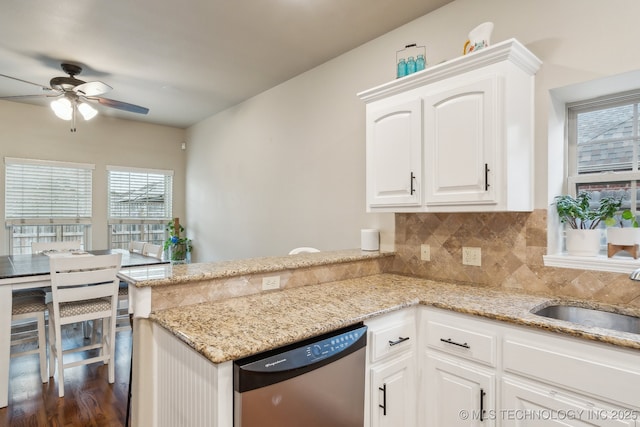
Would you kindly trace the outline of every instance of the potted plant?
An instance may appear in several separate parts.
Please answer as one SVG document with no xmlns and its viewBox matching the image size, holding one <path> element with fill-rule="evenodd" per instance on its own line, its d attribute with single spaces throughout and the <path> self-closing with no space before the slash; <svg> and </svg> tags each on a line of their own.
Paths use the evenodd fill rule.
<svg viewBox="0 0 640 427">
<path fill-rule="evenodd" d="M 180 237 L 185 231 L 184 227 L 179 222 L 179 218 L 174 218 L 173 220 L 168 222 L 166 226 L 166 229 L 168 236 L 164 243 L 164 249 L 168 254 L 169 259 L 173 265 L 174 264 L 187 263 L 192 249 L 192 240 L 185 237 Z"/>
<path fill-rule="evenodd" d="M 556 208 L 561 222 L 567 224 L 569 228 L 566 231 L 566 244 L 568 255 L 585 256 L 597 256 L 600 251 L 601 230 L 598 228 L 601 222 L 608 218 L 613 217 L 620 208 L 621 204 L 621 200 L 613 198 L 602 198 L 597 206 L 593 207 L 590 202 L 592 196 L 587 192 L 580 192 L 576 198 L 568 195 L 557 196 L 555 199 Z"/>
<path fill-rule="evenodd" d="M 605 219 L 605 223 L 607 226 L 607 242 L 610 244 L 620 246 L 632 246 L 640 243 L 640 227 L 637 221 L 636 215 L 628 208 Z"/>
</svg>

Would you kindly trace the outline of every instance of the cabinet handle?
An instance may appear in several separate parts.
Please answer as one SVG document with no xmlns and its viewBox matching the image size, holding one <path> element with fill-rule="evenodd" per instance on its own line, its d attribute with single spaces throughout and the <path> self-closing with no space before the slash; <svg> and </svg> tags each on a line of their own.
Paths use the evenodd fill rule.
<svg viewBox="0 0 640 427">
<path fill-rule="evenodd" d="M 479 421 L 482 422 L 484 421 L 484 396 L 487 394 L 482 390 L 484 389 L 480 389 L 480 408 Z"/>
<path fill-rule="evenodd" d="M 387 407 L 386 398 L 386 383 L 384 383 L 382 387 L 379 387 L 379 390 L 383 392 L 383 403 L 378 405 L 380 406 L 379 407 L 383 409 L 383 415 L 386 416 L 386 405 Z"/>
<path fill-rule="evenodd" d="M 488 191 L 489 186 L 490 186 L 488 182 L 488 174 L 490 170 L 487 163 L 485 163 L 485 169 L 484 173 L 485 177 L 485 191 Z"/>
<path fill-rule="evenodd" d="M 412 196 L 415 192 L 414 184 L 415 176 L 413 172 L 411 172 L 410 175 L 410 193 Z"/>
<path fill-rule="evenodd" d="M 448 339 L 444 339 L 442 338 L 439 340 L 445 343 L 454 345 L 468 349 L 470 349 L 470 347 L 466 342 L 462 344 L 451 340 L 450 338 Z"/>
<path fill-rule="evenodd" d="M 390 347 L 397 345 L 410 339 L 410 337 L 399 337 L 398 340 L 394 341 L 389 340 L 388 342 Z"/>
</svg>

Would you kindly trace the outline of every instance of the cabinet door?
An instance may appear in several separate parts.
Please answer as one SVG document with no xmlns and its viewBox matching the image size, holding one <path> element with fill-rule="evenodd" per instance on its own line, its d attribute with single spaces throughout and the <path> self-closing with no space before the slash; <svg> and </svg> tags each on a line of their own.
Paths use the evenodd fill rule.
<svg viewBox="0 0 640 427">
<path fill-rule="evenodd" d="M 392 359 L 388 362 L 375 364 L 370 370 L 371 380 L 370 399 L 371 427 L 410 427 L 415 426 L 416 402 L 415 396 L 416 392 L 415 379 L 416 375 L 414 355 L 412 351 Z"/>
<path fill-rule="evenodd" d="M 640 412 L 602 404 L 569 392 L 560 391 L 545 385 L 522 381 L 504 377 L 502 384 L 502 409 L 497 413 L 502 422 L 502 426 L 527 427 L 566 426 L 584 427 L 589 426 L 616 427 L 634 427 L 637 420 L 640 416 Z"/>
<path fill-rule="evenodd" d="M 421 426 L 429 427 L 484 426 L 495 426 L 495 375 L 492 371 L 483 369 L 475 365 L 456 359 L 443 357 L 438 354 L 430 352 L 425 352 L 422 363 L 423 369 L 423 380 L 422 388 L 424 401 L 418 405 L 421 409 Z"/>
<path fill-rule="evenodd" d="M 369 207 L 400 206 L 420 206 L 421 198 L 422 120 L 422 102 L 419 98 L 406 102 L 391 104 L 385 101 L 377 104 L 373 104 L 367 107 L 367 202 Z"/>
<path fill-rule="evenodd" d="M 497 121 L 499 117 L 499 93 L 499 76 L 493 76 L 455 86 L 440 85 L 433 88 L 435 92 L 425 97 L 425 144 L 426 150 L 425 189 L 427 205 L 484 204 L 496 204 L 497 183 L 493 181 L 499 166 L 496 162 L 496 146 L 500 134 Z"/>
</svg>

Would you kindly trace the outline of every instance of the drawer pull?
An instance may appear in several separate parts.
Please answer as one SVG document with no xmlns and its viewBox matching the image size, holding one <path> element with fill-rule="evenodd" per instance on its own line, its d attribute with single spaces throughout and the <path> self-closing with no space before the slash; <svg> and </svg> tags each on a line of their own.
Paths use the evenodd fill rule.
<svg viewBox="0 0 640 427">
<path fill-rule="evenodd" d="M 450 338 L 448 339 L 444 339 L 442 338 L 439 340 L 445 343 L 450 344 L 468 349 L 470 349 L 470 347 L 466 342 L 462 344 L 451 340 Z"/>
<path fill-rule="evenodd" d="M 380 406 L 379 407 L 383 409 L 383 416 L 385 416 L 387 415 L 386 411 L 387 411 L 386 405 L 387 407 L 386 398 L 386 383 L 384 383 L 382 387 L 379 387 L 379 390 L 383 392 L 383 403 L 378 405 Z"/>
<path fill-rule="evenodd" d="M 410 339 L 410 337 L 399 337 L 398 340 L 394 341 L 389 340 L 388 342 L 390 347 L 397 345 Z"/>
</svg>

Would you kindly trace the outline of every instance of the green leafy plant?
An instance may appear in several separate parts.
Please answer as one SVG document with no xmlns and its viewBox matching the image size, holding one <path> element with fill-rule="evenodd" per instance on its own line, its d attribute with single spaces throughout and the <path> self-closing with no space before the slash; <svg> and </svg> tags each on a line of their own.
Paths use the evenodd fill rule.
<svg viewBox="0 0 640 427">
<path fill-rule="evenodd" d="M 561 222 L 567 224 L 574 229 L 596 229 L 601 222 L 613 217 L 620 210 L 621 204 L 621 199 L 611 198 L 606 197 L 601 199 L 597 209 L 590 206 L 591 195 L 586 192 L 580 192 L 576 198 L 568 195 L 556 196 L 555 201 L 557 211 Z"/>
<path fill-rule="evenodd" d="M 625 227 L 625 224 L 629 224 L 630 227 L 637 228 L 640 226 L 635 215 L 630 209 L 626 209 L 621 212 L 611 216 L 605 219 L 605 224 L 610 227 L 617 226 L 621 228 Z"/>
<path fill-rule="evenodd" d="M 186 259 L 186 254 L 192 251 L 192 240 L 185 237 L 180 237 L 181 234 L 185 232 L 184 228 L 179 222 L 177 218 L 168 222 L 165 228 L 167 232 L 168 236 L 164 243 L 164 249 L 165 251 L 169 250 L 171 260 L 174 261 L 182 260 Z"/>
</svg>

